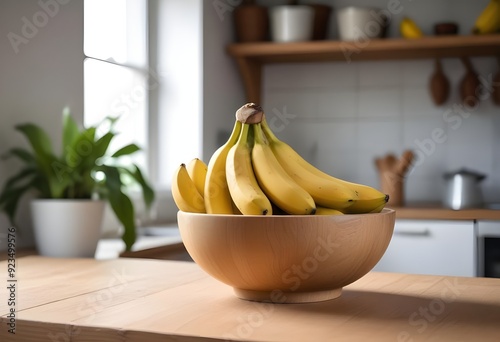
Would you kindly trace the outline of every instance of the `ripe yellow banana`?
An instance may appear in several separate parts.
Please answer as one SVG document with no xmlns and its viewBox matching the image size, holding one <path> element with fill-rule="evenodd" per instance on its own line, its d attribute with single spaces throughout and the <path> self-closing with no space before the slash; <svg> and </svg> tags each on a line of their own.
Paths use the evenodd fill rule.
<svg viewBox="0 0 500 342">
<path fill-rule="evenodd" d="M 204 196 L 205 183 L 207 172 L 207 165 L 203 161 L 198 158 L 193 158 L 186 166 L 187 172 L 195 184 L 196 188 L 201 195 Z"/>
<path fill-rule="evenodd" d="M 329 208 L 321 207 L 316 206 L 316 215 L 343 215 L 344 213 L 338 210 Z"/>
<path fill-rule="evenodd" d="M 374 188 L 365 185 L 354 183 L 349 182 L 342 180 L 343 184 L 344 184 L 354 190 L 358 194 L 358 198 L 356 202 L 351 206 L 343 210 L 344 213 L 355 214 L 380 212 L 385 206 L 389 199 L 389 196 L 385 194 Z"/>
<path fill-rule="evenodd" d="M 269 200 L 259 186 L 255 177 L 251 162 L 251 147 L 248 140 L 249 136 L 250 124 L 242 124 L 241 132 L 237 143 L 229 151 L 226 161 L 226 178 L 231 196 L 235 204 L 242 214 L 247 215 L 272 215 L 272 206 Z"/>
<path fill-rule="evenodd" d="M 270 142 L 271 147 L 280 162 L 293 178 L 301 185 L 299 180 L 303 180 L 304 183 L 312 183 L 314 180 L 317 191 L 313 192 L 303 185 L 302 185 L 312 196 L 315 200 L 317 205 L 339 210 L 345 213 L 357 213 L 380 212 L 388 201 L 388 196 L 376 189 L 365 185 L 349 182 L 329 175 L 316 168 L 305 160 L 287 144 L 280 141 L 272 132 L 264 119 L 262 125 L 264 131 Z M 335 197 L 338 201 L 339 193 L 331 188 L 338 187 L 342 189 L 348 189 L 349 192 L 342 191 L 340 194 L 341 203 L 332 202 Z M 345 205 L 345 201 L 350 197 L 356 201 L 352 201 L 350 205 Z M 306 180 L 309 176 L 309 181 Z"/>
<path fill-rule="evenodd" d="M 204 197 L 207 214 L 233 214 L 235 210 L 233 201 L 230 194 L 226 178 L 226 159 L 230 149 L 234 146 L 238 139 L 241 129 L 241 124 L 237 119 L 236 121 L 231 134 L 227 142 L 215 151 L 210 160 L 208 166 L 205 185 Z"/>
<path fill-rule="evenodd" d="M 185 164 L 181 164 L 177 169 L 173 176 L 172 185 L 172 194 L 175 202 L 177 206 L 181 211 L 190 212 L 201 213 L 205 213 L 205 207 L 203 198 L 196 188 L 195 184 L 188 174 Z"/>
<path fill-rule="evenodd" d="M 498 32 L 500 29 L 500 0 L 491 0 L 486 7 L 481 13 L 476 20 L 475 24 L 472 30 L 473 34 L 486 34 Z"/>
<path fill-rule="evenodd" d="M 412 39 L 419 38 L 423 36 L 423 34 L 421 30 L 413 20 L 407 17 L 404 17 L 400 23 L 400 31 L 401 35 L 405 38 Z"/>
<path fill-rule="evenodd" d="M 375 208 L 368 213 L 380 213 L 384 208 L 386 204 L 387 203 L 384 203 L 378 207 Z"/>
<path fill-rule="evenodd" d="M 282 167 L 265 139 L 262 131 L 261 124 L 253 124 L 254 140 L 254 145 L 252 149 L 252 165 L 257 180 L 262 190 L 272 202 L 287 213 L 294 215 L 305 215 L 314 214 L 316 210 L 316 205 L 311 195 L 297 184 Z"/>
<path fill-rule="evenodd" d="M 264 119 L 262 122 L 262 127 L 274 154 L 284 169 L 292 178 L 297 183 L 311 195 L 317 205 L 334 209 L 341 210 L 353 205 L 357 198 L 357 194 L 338 179 L 330 176 L 322 172 L 310 164 L 305 160 L 291 147 L 287 144 L 281 141 L 274 135 Z"/>
</svg>

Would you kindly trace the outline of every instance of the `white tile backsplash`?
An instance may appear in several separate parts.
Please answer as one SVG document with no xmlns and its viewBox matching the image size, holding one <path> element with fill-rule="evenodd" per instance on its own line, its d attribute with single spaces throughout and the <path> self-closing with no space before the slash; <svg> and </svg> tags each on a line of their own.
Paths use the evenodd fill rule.
<svg viewBox="0 0 500 342">
<path fill-rule="evenodd" d="M 442 112 L 447 109 L 451 99 L 451 95 L 447 102 L 440 106 L 436 106 L 433 101 L 427 83 L 419 86 L 412 85 L 406 86 L 402 89 L 402 105 L 403 117 L 410 119 L 420 119 L 427 116 L 431 121 L 434 117 L 442 118 Z"/>
<path fill-rule="evenodd" d="M 326 88 L 324 89 L 318 89 L 316 93 L 316 98 L 317 114 L 316 118 L 320 119 L 345 118 L 355 119 L 358 115 L 357 104 L 358 102 L 359 94 L 358 90 Z"/>
<path fill-rule="evenodd" d="M 390 152 L 399 155 L 406 149 L 413 149 L 419 158 L 418 163 L 407 177 L 406 194 L 407 201 L 439 201 L 444 188 L 442 173 L 461 167 L 467 167 L 486 173 L 488 177 L 483 184 L 485 199 L 490 202 L 500 202 L 500 107 L 494 106 L 488 95 L 475 110 L 466 110 L 460 103 L 458 87 L 465 70 L 459 58 L 442 59 L 443 69 L 450 81 L 450 97 L 444 106 L 436 107 L 430 97 L 428 84 L 430 75 L 434 72 L 434 60 L 353 62 L 349 64 L 340 62 L 267 65 L 264 70 L 264 107 L 266 111 L 286 107 L 288 112 L 298 115 L 283 126 L 278 136 L 290 144 L 309 161 L 325 171 L 342 178 L 378 187 L 378 176 L 373 160 Z M 486 79 L 498 71 L 499 67 L 495 58 L 484 57 L 471 59 L 475 68 Z"/>
<path fill-rule="evenodd" d="M 309 90 L 299 89 L 278 89 L 276 90 L 270 90 L 265 98 L 269 99 L 266 103 L 265 111 L 267 116 L 271 117 L 276 116 L 286 123 L 286 117 L 289 117 L 290 121 L 297 118 L 305 119 L 304 118 L 310 119 L 316 117 L 319 109 L 317 103 L 317 99 L 318 95 L 316 93 Z M 286 113 L 286 116 L 282 116 Z"/>
<path fill-rule="evenodd" d="M 401 96 L 399 87 L 362 87 L 359 91 L 358 112 L 359 118 L 398 118 L 401 114 L 400 102 L 399 100 Z"/>
<path fill-rule="evenodd" d="M 406 86 L 423 86 L 428 84 L 430 77 L 434 71 L 433 69 L 434 63 L 432 60 L 424 59 L 426 60 L 408 61 L 401 61 L 401 72 L 402 84 Z"/>
<path fill-rule="evenodd" d="M 359 86 L 373 86 L 377 87 L 390 86 L 398 86 L 402 83 L 401 62 L 397 61 L 378 61 L 374 62 L 360 62 L 358 67 L 359 69 Z"/>
</svg>

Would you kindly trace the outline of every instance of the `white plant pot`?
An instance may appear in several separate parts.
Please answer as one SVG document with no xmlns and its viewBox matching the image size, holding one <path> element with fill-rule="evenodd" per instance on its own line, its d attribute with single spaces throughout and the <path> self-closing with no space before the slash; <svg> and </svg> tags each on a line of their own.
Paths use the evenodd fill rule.
<svg viewBox="0 0 500 342">
<path fill-rule="evenodd" d="M 31 201 L 31 208 L 35 239 L 39 255 L 54 257 L 94 257 L 97 245 L 101 235 L 101 227 L 105 204 L 104 201 L 89 200 L 47 199 L 39 199 Z"/>
<path fill-rule="evenodd" d="M 309 6 L 294 6 L 290 5 L 288 6 L 275 6 L 270 9 L 271 31 L 271 37 L 274 42 L 294 42 L 311 40 L 313 33 L 314 9 Z"/>
</svg>

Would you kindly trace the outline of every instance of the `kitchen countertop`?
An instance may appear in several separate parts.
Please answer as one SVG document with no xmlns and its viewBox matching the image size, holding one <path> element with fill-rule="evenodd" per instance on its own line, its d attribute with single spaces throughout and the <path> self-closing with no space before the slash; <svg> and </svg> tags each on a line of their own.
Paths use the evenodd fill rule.
<svg viewBox="0 0 500 342">
<path fill-rule="evenodd" d="M 177 224 L 170 224 L 172 225 L 157 227 L 147 227 L 141 228 L 141 235 L 137 236 L 137 241 L 133 245 L 131 253 L 135 253 L 141 251 L 173 245 L 182 244 L 182 240 L 180 234 Z M 121 238 L 110 238 L 99 240 L 95 256 L 96 259 L 111 259 L 116 258 L 125 253 L 128 254 L 132 254 L 129 252 L 125 252 L 125 245 Z"/>
<path fill-rule="evenodd" d="M 469 209 L 455 210 L 443 207 L 440 203 L 411 203 L 402 207 L 390 207 L 396 210 L 396 219 L 411 219 L 434 220 L 500 220 L 500 210 L 497 206 L 495 209 L 489 207 Z"/>
<path fill-rule="evenodd" d="M 32 256 L 17 259 L 16 268 L 16 287 L 14 293 L 5 286 L 0 286 L 0 313 L 1 317 L 0 340 L 5 341 L 114 341 L 223 341 L 231 339 L 242 341 L 424 341 L 497 341 L 500 333 L 500 279 L 430 276 L 371 272 L 356 282 L 344 288 L 342 296 L 334 300 L 308 304 L 266 304 L 240 300 L 233 295 L 232 289 L 208 276 L 195 263 L 124 258 L 109 260 L 81 259 L 57 259 Z M 8 331 L 9 309 L 7 298 L 15 298 L 17 306 L 15 339 Z M 7 273 L 7 262 L 0 262 L 0 270 Z"/>
<path fill-rule="evenodd" d="M 141 228 L 141 232 L 131 250 L 133 251 L 125 252 L 125 243 L 119 237 L 111 238 L 109 237 L 100 239 L 96 249 L 95 258 L 101 260 L 117 258 L 121 256 L 134 257 L 146 254 L 156 253 L 157 254 L 169 248 L 183 245 L 179 230 L 176 223 L 154 227 L 147 227 Z M 30 248 L 18 249 L 16 252 L 18 257 L 38 255 L 37 250 L 34 247 Z M 4 253 L 0 253 L 0 261 L 7 259 L 7 254 L 4 250 Z"/>
</svg>

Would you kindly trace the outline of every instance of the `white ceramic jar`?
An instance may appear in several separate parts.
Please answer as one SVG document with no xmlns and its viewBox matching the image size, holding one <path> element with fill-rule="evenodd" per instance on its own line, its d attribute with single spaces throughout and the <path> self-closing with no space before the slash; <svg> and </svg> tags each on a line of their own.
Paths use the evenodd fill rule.
<svg viewBox="0 0 500 342">
<path fill-rule="evenodd" d="M 338 10 L 336 15 L 337 19 L 339 35 L 340 40 L 346 41 L 367 40 L 381 37 L 383 32 L 383 19 L 377 16 L 376 9 L 350 6 Z"/>
<path fill-rule="evenodd" d="M 311 6 L 293 5 L 287 5 L 285 6 L 277 6 L 270 8 L 271 32 L 271 40 L 277 42 L 288 42 L 307 41 L 312 39 L 314 16 L 314 10 Z"/>
</svg>

